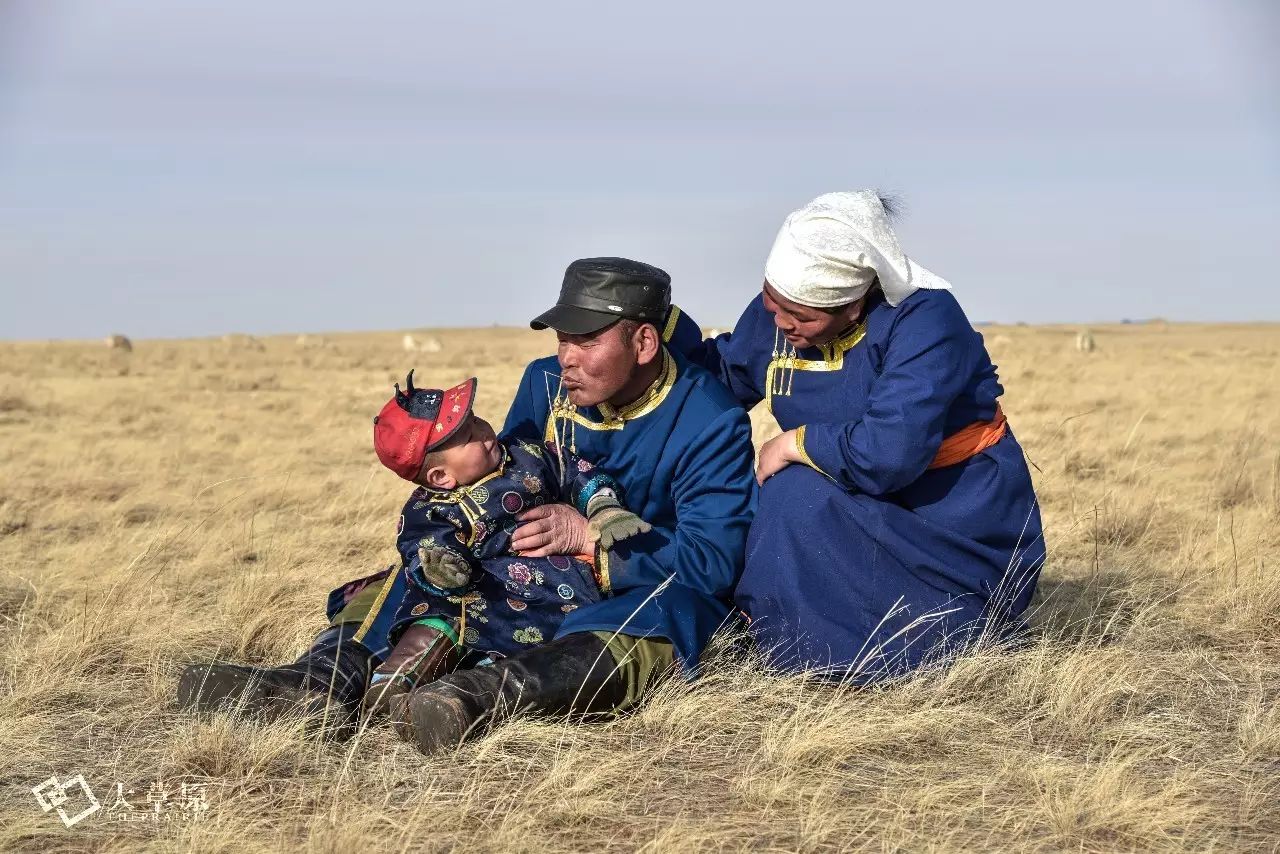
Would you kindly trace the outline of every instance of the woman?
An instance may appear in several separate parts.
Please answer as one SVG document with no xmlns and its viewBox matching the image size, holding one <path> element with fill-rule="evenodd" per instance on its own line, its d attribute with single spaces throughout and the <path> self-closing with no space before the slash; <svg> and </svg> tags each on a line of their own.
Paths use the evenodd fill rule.
<svg viewBox="0 0 1280 854">
<path fill-rule="evenodd" d="M 862 682 L 909 670 L 958 650 L 984 636 L 1006 634 L 1029 603 L 1044 555 L 1040 518 L 1027 465 L 997 401 L 1003 391 L 980 335 L 972 328 L 946 282 L 908 259 L 901 251 L 882 200 L 872 191 L 827 193 L 786 218 L 766 264 L 763 292 L 752 301 L 731 333 L 705 342 L 695 358 L 716 373 L 748 409 L 763 401 L 785 431 L 761 447 L 756 470 L 762 491 L 736 601 L 750 621 L 751 632 L 778 667 L 821 669 Z"/>
</svg>

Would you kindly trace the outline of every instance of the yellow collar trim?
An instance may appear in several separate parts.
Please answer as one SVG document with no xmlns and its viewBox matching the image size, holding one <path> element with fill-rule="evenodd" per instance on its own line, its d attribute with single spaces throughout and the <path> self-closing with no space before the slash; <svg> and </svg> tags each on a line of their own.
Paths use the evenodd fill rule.
<svg viewBox="0 0 1280 854">
<path fill-rule="evenodd" d="M 545 441 L 557 442 L 557 422 L 569 422 L 594 430 L 622 430 L 628 422 L 645 416 L 656 410 L 666 399 L 674 386 L 678 374 L 675 361 L 664 345 L 663 350 L 663 365 L 658 377 L 638 399 L 632 403 L 617 409 L 604 402 L 596 406 L 603 420 L 596 421 L 585 415 L 566 399 L 558 398 L 552 402 L 552 406 L 544 432 Z"/>
<path fill-rule="evenodd" d="M 774 357 L 769 363 L 766 369 L 764 388 L 766 405 L 772 414 L 772 400 L 774 396 L 790 396 L 791 390 L 789 374 L 796 371 L 834 372 L 842 370 L 845 354 L 859 344 L 866 334 L 866 324 L 865 320 L 856 325 L 853 329 L 829 343 L 818 347 L 823 356 L 822 360 L 799 359 L 792 355 L 781 354 Z"/>
<path fill-rule="evenodd" d="M 670 342 L 677 328 L 679 319 L 681 315 L 681 310 L 673 304 L 671 304 L 667 321 L 662 331 L 662 339 L 665 344 Z"/>
<path fill-rule="evenodd" d="M 650 413 L 659 406 L 669 393 L 674 384 L 676 371 L 674 360 L 665 346 L 662 348 L 663 364 L 658 376 L 655 380 L 636 401 L 615 410 L 609 403 L 603 402 L 596 407 L 606 420 L 631 420 Z"/>
</svg>

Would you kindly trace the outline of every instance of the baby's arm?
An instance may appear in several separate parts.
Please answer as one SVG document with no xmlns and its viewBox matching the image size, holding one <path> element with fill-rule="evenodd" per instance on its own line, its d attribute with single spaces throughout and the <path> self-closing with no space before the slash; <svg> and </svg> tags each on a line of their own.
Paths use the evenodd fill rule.
<svg viewBox="0 0 1280 854">
<path fill-rule="evenodd" d="M 449 595 L 464 592 L 471 583 L 480 566 L 465 544 L 472 534 L 470 526 L 454 504 L 429 501 L 421 492 L 416 492 L 404 508 L 397 543 L 410 582 L 429 592 Z"/>
</svg>

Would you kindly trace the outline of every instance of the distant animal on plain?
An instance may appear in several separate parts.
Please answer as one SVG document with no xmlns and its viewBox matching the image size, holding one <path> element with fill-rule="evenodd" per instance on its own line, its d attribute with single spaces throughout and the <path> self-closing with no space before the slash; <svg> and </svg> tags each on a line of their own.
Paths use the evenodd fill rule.
<svg viewBox="0 0 1280 854">
<path fill-rule="evenodd" d="M 303 334 L 295 338 L 295 347 L 306 349 L 317 349 L 324 348 L 329 346 L 329 341 L 322 336 L 314 336 Z"/>
<path fill-rule="evenodd" d="M 235 348 L 255 351 L 260 352 L 265 350 L 265 347 L 261 341 L 250 335 L 235 333 L 230 333 L 222 336 L 221 340 L 224 345 Z"/>
<path fill-rule="evenodd" d="M 1096 346 L 1093 334 L 1090 330 L 1086 329 L 1078 333 L 1076 337 L 1076 349 L 1081 352 L 1093 352 Z"/>
<path fill-rule="evenodd" d="M 113 349 L 119 349 L 128 352 L 132 352 L 133 348 L 131 341 L 127 336 L 119 334 L 113 334 L 105 337 L 105 343 L 108 348 Z"/>
<path fill-rule="evenodd" d="M 435 337 L 429 337 L 420 339 L 410 334 L 404 334 L 402 341 L 403 350 L 410 352 L 419 352 L 436 353 L 442 351 L 442 345 Z"/>
</svg>

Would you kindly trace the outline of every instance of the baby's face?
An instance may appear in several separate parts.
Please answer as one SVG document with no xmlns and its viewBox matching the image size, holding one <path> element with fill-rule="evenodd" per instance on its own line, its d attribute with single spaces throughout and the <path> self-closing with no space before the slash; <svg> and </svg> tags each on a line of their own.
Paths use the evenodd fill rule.
<svg viewBox="0 0 1280 854">
<path fill-rule="evenodd" d="M 470 485 L 498 469 L 503 459 L 503 448 L 497 441 L 495 432 L 488 422 L 473 414 L 444 448 L 437 451 L 441 456 L 441 467 L 460 485 Z"/>
</svg>

